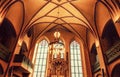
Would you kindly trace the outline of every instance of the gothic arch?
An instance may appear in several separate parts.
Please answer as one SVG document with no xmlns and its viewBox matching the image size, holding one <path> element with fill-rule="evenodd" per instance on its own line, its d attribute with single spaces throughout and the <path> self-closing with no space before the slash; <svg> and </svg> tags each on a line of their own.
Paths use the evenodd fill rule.
<svg viewBox="0 0 120 77">
<path fill-rule="evenodd" d="M 120 64 L 117 64 L 113 69 L 111 75 L 111 77 L 119 77 L 120 75 Z"/>
<path fill-rule="evenodd" d="M 2 23 L 0 27 L 0 43 L 2 44 L 9 49 L 11 48 L 11 46 L 10 48 L 11 44 L 13 44 L 14 41 L 15 43 L 15 39 L 17 35 L 16 36 L 16 32 L 14 28 L 12 23 L 6 18 L 5 18 Z M 12 47 L 14 47 L 13 45 Z M 12 50 L 13 49 L 11 49 L 11 50 Z"/>
<path fill-rule="evenodd" d="M 90 58 L 92 63 L 92 66 L 97 60 L 96 61 L 97 52 L 95 44 L 95 42 L 92 46 L 90 54 Z"/>
<path fill-rule="evenodd" d="M 101 37 L 103 41 L 104 46 L 108 47 L 104 50 L 108 50 L 108 49 L 112 47 L 110 46 L 112 46 L 120 39 L 114 24 L 111 18 L 105 25 L 105 26 L 102 33 L 102 37 Z"/>
<path fill-rule="evenodd" d="M 0 74 L 1 76 L 4 72 L 2 65 L 0 63 Z"/>
<path fill-rule="evenodd" d="M 28 51 L 27 45 L 25 41 L 23 41 L 22 44 L 20 51 L 20 54 L 24 54 L 23 53 Z"/>
<path fill-rule="evenodd" d="M 98 63 L 99 63 L 97 54 L 97 50 L 94 42 L 91 49 L 89 56 L 90 54 L 90 59 L 92 71 L 93 73 L 99 70 L 94 70 L 97 69 L 93 67 Z"/>
<path fill-rule="evenodd" d="M 23 26 L 25 13 L 24 4 L 22 1 L 18 0 L 13 2 L 12 2 L 10 6 L 9 4 L 9 8 L 6 14 L 5 18 L 10 19 L 8 20 L 12 23 L 17 35 L 18 35 L 20 31 L 22 26 Z"/>
</svg>

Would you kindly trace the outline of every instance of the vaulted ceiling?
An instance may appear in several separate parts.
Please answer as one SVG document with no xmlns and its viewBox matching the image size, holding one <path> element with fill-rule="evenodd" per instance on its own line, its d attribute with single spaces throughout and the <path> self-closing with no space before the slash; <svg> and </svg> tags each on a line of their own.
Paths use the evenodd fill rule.
<svg viewBox="0 0 120 77">
<path fill-rule="evenodd" d="M 86 34 L 88 30 L 92 32 L 93 31 L 94 23 L 94 12 L 95 4 L 96 0 L 26 0 L 24 1 L 25 7 L 25 23 L 24 23 L 26 30 L 30 29 L 30 28 L 34 27 L 35 31 L 35 37 L 37 38 L 41 35 L 48 31 L 52 30 L 53 29 L 62 29 L 71 32 L 80 37 L 86 37 Z"/>
</svg>

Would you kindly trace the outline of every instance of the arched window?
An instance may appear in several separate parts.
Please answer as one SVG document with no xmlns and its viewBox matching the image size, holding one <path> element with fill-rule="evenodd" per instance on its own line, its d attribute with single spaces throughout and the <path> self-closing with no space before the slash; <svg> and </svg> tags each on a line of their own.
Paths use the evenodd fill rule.
<svg viewBox="0 0 120 77">
<path fill-rule="evenodd" d="M 70 50 L 71 64 L 71 77 L 83 77 L 82 65 L 81 61 L 82 63 L 81 59 L 80 46 L 76 41 L 73 41 L 70 45 Z"/>
<path fill-rule="evenodd" d="M 34 70 L 33 77 L 45 77 L 46 65 L 47 58 L 48 46 L 48 42 L 46 40 L 42 40 L 38 45 L 37 50 L 37 55 L 36 56 Z"/>
</svg>

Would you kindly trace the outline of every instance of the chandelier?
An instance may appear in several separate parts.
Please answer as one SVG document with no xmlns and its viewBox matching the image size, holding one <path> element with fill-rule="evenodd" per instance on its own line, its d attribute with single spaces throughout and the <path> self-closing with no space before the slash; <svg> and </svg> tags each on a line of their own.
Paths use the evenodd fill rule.
<svg viewBox="0 0 120 77">
<path fill-rule="evenodd" d="M 64 58 L 64 53 L 65 47 L 64 49 L 64 44 L 60 39 L 60 33 L 61 32 L 58 31 L 54 32 L 54 37 L 55 37 L 54 41 L 49 43 L 49 51 L 51 55 L 52 59 L 59 58 Z"/>
<path fill-rule="evenodd" d="M 50 42 L 49 45 L 49 65 L 50 75 L 49 73 L 50 77 L 65 77 L 66 74 L 65 74 L 67 67 L 66 69 L 67 63 L 65 59 L 67 58 L 63 55 L 65 55 L 65 48 L 64 44 L 60 39 L 60 32 L 59 31 L 55 31 L 54 33 L 54 37 L 55 37 L 53 42 Z"/>
</svg>

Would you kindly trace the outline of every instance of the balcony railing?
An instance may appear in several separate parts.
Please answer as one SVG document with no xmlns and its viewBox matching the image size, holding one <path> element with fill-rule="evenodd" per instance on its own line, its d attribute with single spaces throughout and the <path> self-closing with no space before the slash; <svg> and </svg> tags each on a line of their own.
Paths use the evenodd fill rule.
<svg viewBox="0 0 120 77">
<path fill-rule="evenodd" d="M 31 62 L 25 55 L 21 54 L 16 54 L 14 58 L 14 66 L 17 66 L 22 68 L 23 72 L 27 73 L 31 73 L 33 68 L 33 64 Z"/>
<path fill-rule="evenodd" d="M 7 62 L 9 61 L 11 52 L 7 49 L 9 48 L 7 48 L 3 45 L 0 43 L 0 59 L 1 59 Z"/>
<path fill-rule="evenodd" d="M 96 61 L 92 68 L 93 72 L 93 73 L 98 71 L 99 69 L 100 71 L 100 65 L 98 61 Z"/>
<path fill-rule="evenodd" d="M 117 43 L 115 43 L 117 44 L 112 47 L 107 51 L 106 50 L 105 56 L 106 54 L 107 62 L 108 64 L 114 61 L 118 58 L 120 57 L 120 41 Z"/>
</svg>

